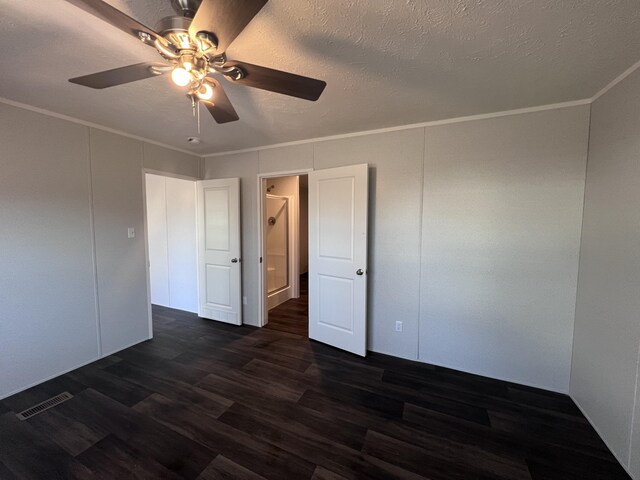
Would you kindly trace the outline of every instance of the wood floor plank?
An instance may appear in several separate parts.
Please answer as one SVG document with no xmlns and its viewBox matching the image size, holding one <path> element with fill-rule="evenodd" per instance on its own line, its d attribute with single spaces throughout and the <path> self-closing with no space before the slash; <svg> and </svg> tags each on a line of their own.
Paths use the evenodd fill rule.
<svg viewBox="0 0 640 480">
<path fill-rule="evenodd" d="M 56 444 L 43 432 L 39 432 L 26 422 L 20 421 L 12 412 L 0 416 L 0 462 L 16 477 L 22 480 L 61 479 L 69 479 L 94 478 L 93 472 L 75 459 Z"/>
<path fill-rule="evenodd" d="M 134 407 L 137 412 L 147 415 L 177 432 L 194 440 L 212 450 L 219 452 L 229 459 L 250 470 L 271 479 L 286 478 L 307 479 L 312 476 L 315 465 L 268 443 L 256 440 L 255 435 L 235 429 L 211 417 L 205 418 L 188 404 L 169 399 L 158 394 L 154 394 L 149 398 Z"/>
<path fill-rule="evenodd" d="M 197 480 L 265 480 L 265 477 L 257 474 L 233 462 L 222 455 L 218 455 L 200 475 Z"/>
<path fill-rule="evenodd" d="M 450 450 L 446 456 L 446 450 L 437 451 L 421 448 L 413 444 L 405 442 L 399 440 L 374 431 L 369 430 L 363 452 L 388 462 L 394 463 L 408 470 L 425 476 L 433 480 L 465 479 L 488 480 L 532 480 L 525 464 L 519 468 L 512 464 L 506 462 L 502 464 L 494 462 L 486 462 L 486 457 L 478 457 L 474 463 L 463 457 L 466 453 L 464 449 Z"/>
<path fill-rule="evenodd" d="M 170 398 L 174 398 L 183 401 L 188 401 L 190 404 L 216 416 L 224 412 L 227 408 L 233 404 L 233 401 L 226 398 L 213 392 L 205 390 L 182 381 L 168 378 L 160 372 L 156 371 L 150 373 L 146 370 L 124 361 L 109 368 L 110 372 L 123 378 L 130 382 L 138 384 L 149 390 L 162 394 Z"/>
<path fill-rule="evenodd" d="M 346 480 L 346 478 L 325 468 L 319 465 L 314 472 L 312 480 Z"/>
<path fill-rule="evenodd" d="M 69 373 L 69 377 L 80 383 L 113 399 L 127 406 L 131 406 L 152 394 L 152 391 L 113 375 L 107 370 L 94 367 L 92 364 Z"/>
<path fill-rule="evenodd" d="M 202 319 L 191 313 L 154 306 L 154 338 L 0 402 L 0 479 L 101 479 L 126 478 L 285 480 L 425 479 L 570 480 L 629 480 L 627 474 L 568 396 L 439 367 L 374 353 L 361 358 L 299 335 L 307 315 L 303 303 L 283 305 L 278 328 L 240 327 Z M 22 423 L 14 414 L 64 391 L 70 391 L 75 397 Z"/>
<path fill-rule="evenodd" d="M 347 478 L 355 480 L 361 478 L 380 479 L 403 479 L 411 476 L 408 472 L 404 472 L 400 475 L 396 475 L 396 469 L 385 468 L 386 464 L 371 465 L 361 452 L 327 440 L 309 428 L 280 418 L 269 417 L 249 408 L 238 405 L 234 405 L 220 417 L 220 421 L 229 425 L 252 436 L 270 443 L 296 456 L 309 459 L 313 464 L 322 466 Z"/>
<path fill-rule="evenodd" d="M 91 468 L 100 478 L 109 479 L 133 479 L 140 480 L 153 479 L 180 480 L 184 478 L 165 467 L 152 458 L 134 449 L 114 436 L 110 435 L 78 456 L 78 461 Z"/>
<path fill-rule="evenodd" d="M 43 432 L 62 448 L 72 456 L 76 456 L 88 449 L 107 436 L 108 432 L 102 429 L 92 427 L 64 416 L 59 409 L 54 408 L 46 411 L 29 419 L 27 422 L 37 430 Z"/>
<path fill-rule="evenodd" d="M 134 410 L 125 406 L 98 392 L 91 389 L 87 389 L 73 399 L 56 407 L 62 414 L 79 422 L 84 423 L 94 429 L 107 431 L 143 455 L 152 458 L 161 465 L 182 477 L 188 479 L 196 478 L 199 474 L 210 462 L 218 452 L 213 451 L 165 426 L 148 416 L 140 414 Z"/>
</svg>

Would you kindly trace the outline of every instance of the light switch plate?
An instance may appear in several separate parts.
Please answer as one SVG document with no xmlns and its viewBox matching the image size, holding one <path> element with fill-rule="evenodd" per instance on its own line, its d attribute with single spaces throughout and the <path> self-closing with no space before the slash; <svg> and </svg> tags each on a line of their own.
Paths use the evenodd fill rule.
<svg viewBox="0 0 640 480">
<path fill-rule="evenodd" d="M 135 228 L 128 228 L 127 234 L 128 232 L 128 238 L 130 239 L 135 238 Z"/>
</svg>

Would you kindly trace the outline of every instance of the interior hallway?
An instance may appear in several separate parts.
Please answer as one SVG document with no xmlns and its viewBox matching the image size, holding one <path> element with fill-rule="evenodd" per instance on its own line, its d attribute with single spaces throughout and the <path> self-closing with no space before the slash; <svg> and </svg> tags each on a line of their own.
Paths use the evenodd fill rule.
<svg viewBox="0 0 640 480">
<path fill-rule="evenodd" d="M 308 337 L 308 317 L 309 313 L 308 306 L 308 274 L 305 273 L 300 276 L 300 297 L 296 299 L 291 299 L 276 307 L 269 311 L 268 316 L 268 321 L 266 328 L 272 329 Z"/>
</svg>

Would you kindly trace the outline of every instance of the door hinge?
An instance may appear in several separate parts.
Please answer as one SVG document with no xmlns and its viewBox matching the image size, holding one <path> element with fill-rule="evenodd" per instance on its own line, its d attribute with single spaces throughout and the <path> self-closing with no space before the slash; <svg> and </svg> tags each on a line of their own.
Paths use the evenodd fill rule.
<svg viewBox="0 0 640 480">
<path fill-rule="evenodd" d="M 259 263 L 262 263 L 263 262 L 263 258 L 261 256 L 259 259 Z"/>
</svg>

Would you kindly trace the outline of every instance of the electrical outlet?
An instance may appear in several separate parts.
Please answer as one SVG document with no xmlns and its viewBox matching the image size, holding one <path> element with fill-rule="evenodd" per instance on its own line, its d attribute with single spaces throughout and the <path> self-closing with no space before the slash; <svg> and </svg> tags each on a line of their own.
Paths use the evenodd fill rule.
<svg viewBox="0 0 640 480">
<path fill-rule="evenodd" d="M 135 238 L 135 228 L 128 228 L 127 232 L 128 234 L 128 238 L 130 239 Z"/>
<path fill-rule="evenodd" d="M 403 330 L 403 322 L 401 321 L 396 321 L 395 324 L 395 331 L 398 332 L 402 332 Z"/>
</svg>

